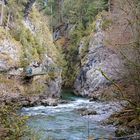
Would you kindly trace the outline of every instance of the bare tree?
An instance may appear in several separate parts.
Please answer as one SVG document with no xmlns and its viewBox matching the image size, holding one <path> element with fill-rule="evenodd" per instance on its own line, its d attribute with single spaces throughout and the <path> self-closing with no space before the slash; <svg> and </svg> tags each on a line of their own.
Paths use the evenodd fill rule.
<svg viewBox="0 0 140 140">
<path fill-rule="evenodd" d="M 112 38 L 111 45 L 112 46 L 116 47 L 116 49 L 120 54 L 120 55 L 123 59 L 124 68 L 120 73 L 120 74 L 124 72 L 125 74 L 126 80 L 125 78 L 123 82 L 127 85 L 124 85 L 127 87 L 120 88 L 119 84 L 118 84 L 109 78 L 108 75 L 101 70 L 100 71 L 104 77 L 112 83 L 118 90 L 120 94 L 121 99 L 122 99 L 129 102 L 128 110 L 131 111 L 132 115 L 129 116 L 129 113 L 130 112 L 125 113 L 128 115 L 127 117 L 131 120 L 138 120 L 137 123 L 138 125 L 134 132 L 138 132 L 138 130 L 140 130 L 139 124 L 140 125 L 140 114 L 140 19 L 140 1 L 138 0 L 126 0 L 120 1 L 122 0 L 113 0 L 113 4 L 117 4 L 117 6 L 115 5 L 113 13 L 115 18 L 114 23 L 115 24 L 114 28 L 117 27 L 116 30 L 111 31 Z M 117 31 L 116 32 L 116 33 L 113 32 Z M 133 118 L 132 117 L 133 114 Z"/>
</svg>

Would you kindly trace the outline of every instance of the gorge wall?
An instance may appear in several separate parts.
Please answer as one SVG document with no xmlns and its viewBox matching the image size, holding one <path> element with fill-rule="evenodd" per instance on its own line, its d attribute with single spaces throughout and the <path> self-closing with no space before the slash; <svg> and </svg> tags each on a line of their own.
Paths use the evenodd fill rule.
<svg viewBox="0 0 140 140">
<path fill-rule="evenodd" d="M 89 46 L 88 53 L 86 57 L 86 61 L 84 65 L 83 65 L 79 75 L 77 78 L 74 87 L 75 85 L 75 92 L 81 94 L 79 95 L 88 96 L 92 96 L 92 94 L 97 95 L 98 93 L 101 94 L 99 91 L 104 90 L 105 90 L 105 88 L 110 86 L 112 83 L 108 80 L 102 75 L 102 71 L 113 81 L 119 81 L 121 78 L 119 74 L 120 73 L 116 73 L 116 67 L 118 71 L 122 71 L 120 70 L 123 69 L 122 61 L 120 57 L 118 55 L 113 49 L 109 48 L 104 45 L 105 35 L 104 31 L 102 29 L 102 19 L 98 19 L 96 22 L 96 33 L 93 34 L 90 40 Z"/>
<path fill-rule="evenodd" d="M 52 34 L 49 28 L 48 20 L 47 16 L 46 16 L 39 12 L 38 3 L 33 2 L 33 4 L 21 2 L 12 1 L 4 6 L 5 13 L 4 14 L 4 19 L 3 24 L 0 28 L 0 89 L 1 87 L 0 100 L 3 101 L 8 102 L 12 101 L 16 102 L 17 101 L 21 102 L 27 100 L 25 103 L 38 101 L 41 97 L 42 100 L 51 97 L 57 98 L 60 97 L 61 87 L 62 83 L 61 72 L 62 74 L 61 65 L 62 59 L 58 49 L 54 44 Z M 6 12 L 7 14 L 10 7 L 12 12 L 9 15 L 10 18 L 6 18 Z M 26 14 L 26 18 L 24 17 L 24 13 L 20 12 L 21 8 Z M 26 8 L 24 7 L 28 7 L 28 12 Z"/>
<path fill-rule="evenodd" d="M 50 3 L 54 7 L 53 11 L 55 15 L 50 15 L 41 11 L 40 4 L 34 0 L 30 1 L 24 1 L 18 2 L 12 1 L 5 4 L 4 8 L 5 12 L 2 26 L 0 28 L 0 68 L 1 74 L 0 76 L 1 80 L 0 85 L 2 89 L 1 96 L 11 96 L 25 95 L 28 97 L 35 96 L 37 99 L 41 94 L 41 98 L 56 97 L 60 97 L 61 87 L 67 87 L 74 88 L 74 90 L 77 95 L 88 96 L 101 96 L 110 93 L 116 95 L 118 92 L 113 83 L 115 83 L 131 92 L 133 88 L 133 84 L 130 85 L 132 77 L 138 77 L 133 73 L 137 73 L 130 69 L 135 65 L 132 66 L 132 63 L 139 62 L 139 54 L 137 49 L 133 49 L 132 45 L 137 41 L 138 31 L 136 24 L 132 25 L 129 23 L 138 19 L 134 12 L 134 8 L 126 1 L 116 0 L 112 0 L 109 5 L 107 0 L 93 1 L 91 0 L 90 3 L 80 3 L 77 1 L 72 1 L 71 5 L 68 5 L 69 0 L 65 0 L 63 4 L 63 9 L 57 9 L 55 1 Z M 61 15 L 63 12 L 63 22 L 61 23 L 56 22 Z M 87 7 L 88 11 L 83 11 L 83 7 Z M 11 13 L 8 12 L 11 7 Z M 46 5 L 49 6 L 49 1 Z"/>
<path fill-rule="evenodd" d="M 74 84 L 75 92 L 76 94 L 84 96 L 97 97 L 108 96 L 108 98 L 112 96 L 116 97 L 119 92 L 117 87 L 116 89 L 116 85 L 126 92 L 128 94 L 134 92 L 134 78 L 137 74 L 132 70 L 134 66 L 131 61 L 131 60 L 135 63 L 139 63 L 139 52 L 138 54 L 139 47 L 131 47 L 135 45 L 135 35 L 137 34 L 136 30 L 136 25 L 130 24 L 130 22 L 133 22 L 135 17 L 132 5 L 135 4 L 129 5 L 131 4 L 126 1 L 112 0 L 110 4 L 110 12 L 104 12 L 99 13 L 96 19 L 95 32 L 91 33 L 91 37 L 89 42 L 87 54 L 85 58 L 81 58 L 82 66 Z M 79 47 L 79 56 L 82 50 L 85 46 L 81 46 L 83 48 Z M 133 83 L 132 81 L 133 78 Z"/>
</svg>

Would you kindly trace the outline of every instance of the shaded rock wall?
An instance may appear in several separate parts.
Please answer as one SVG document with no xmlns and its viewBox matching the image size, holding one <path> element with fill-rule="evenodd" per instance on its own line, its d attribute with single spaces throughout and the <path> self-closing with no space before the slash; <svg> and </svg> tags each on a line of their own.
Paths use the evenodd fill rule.
<svg viewBox="0 0 140 140">
<path fill-rule="evenodd" d="M 113 0 L 111 4 L 111 12 L 105 12 L 101 13 L 96 21 L 96 31 L 92 35 L 90 40 L 89 47 L 85 62 L 82 66 L 79 74 L 76 79 L 74 87 L 75 87 L 75 93 L 85 96 L 96 96 L 101 95 L 105 93 L 118 93 L 113 86 L 112 81 L 116 83 L 127 93 L 134 94 L 134 89 L 133 87 L 135 83 L 135 77 L 139 77 L 137 73 L 140 70 L 134 65 L 139 64 L 139 46 L 135 44 L 135 42 L 139 43 L 138 39 L 139 25 L 134 24 L 130 24 L 130 22 L 138 21 L 137 20 L 138 15 L 134 12 L 135 10 L 135 3 L 126 1 L 117 0 Z M 109 80 L 102 75 L 102 72 L 107 76 Z"/>
<path fill-rule="evenodd" d="M 123 67 L 121 58 L 118 55 L 115 51 L 109 48 L 107 48 L 104 44 L 104 32 L 102 29 L 102 19 L 98 19 L 96 22 L 96 33 L 94 34 L 93 35 L 90 41 L 88 53 L 85 64 L 83 66 L 81 69 L 80 73 L 77 78 L 74 87 L 75 85 L 75 92 L 78 94 L 85 96 L 90 96 L 101 89 L 102 89 L 112 83 L 106 79 L 102 74 L 101 71 L 103 71 L 111 80 L 116 81 L 120 80 L 121 78 L 119 74 L 117 72 L 116 74 L 116 69 L 120 71 Z"/>
</svg>

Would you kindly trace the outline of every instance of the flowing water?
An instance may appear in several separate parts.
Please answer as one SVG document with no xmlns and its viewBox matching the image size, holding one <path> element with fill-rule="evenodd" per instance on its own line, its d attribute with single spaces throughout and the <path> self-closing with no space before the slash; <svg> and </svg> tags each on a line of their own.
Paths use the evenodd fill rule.
<svg viewBox="0 0 140 140">
<path fill-rule="evenodd" d="M 103 126 L 102 121 L 108 118 L 113 112 L 117 111 L 120 107 L 118 103 L 108 102 L 110 103 L 102 102 L 91 102 L 87 99 L 82 98 L 73 96 L 70 92 L 64 92 L 67 94 L 63 94 L 63 99 L 68 100 L 69 100 L 69 103 L 63 104 L 58 104 L 60 105 L 54 107 L 50 106 L 45 107 L 45 106 L 32 107 L 28 108 L 23 108 L 22 111 L 22 115 L 26 115 L 31 116 L 28 122 L 27 121 L 28 126 L 32 129 L 39 138 L 37 139 L 42 140 L 87 140 L 89 136 L 92 137 L 96 138 L 100 137 L 109 138 L 110 136 L 114 136 L 115 127 L 111 126 Z M 83 108 L 83 107 L 97 111 L 97 115 L 81 116 L 76 110 L 76 109 Z"/>
</svg>

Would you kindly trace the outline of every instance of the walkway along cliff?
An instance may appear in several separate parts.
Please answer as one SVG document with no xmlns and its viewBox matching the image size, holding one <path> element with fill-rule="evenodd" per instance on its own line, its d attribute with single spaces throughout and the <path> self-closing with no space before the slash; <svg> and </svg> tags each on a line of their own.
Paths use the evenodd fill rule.
<svg viewBox="0 0 140 140">
<path fill-rule="evenodd" d="M 47 100 L 47 98 L 58 98 L 60 97 L 62 81 L 61 75 L 62 71 L 61 65 L 62 59 L 61 55 L 56 47 L 53 42 L 53 38 L 48 24 L 48 20 L 46 16 L 39 12 L 38 5 L 35 1 L 23 2 L 19 2 L 11 1 L 11 3 L 8 1 L 4 7 L 5 12 L 3 16 L 4 16 L 4 20 L 2 25 L 0 28 L 0 87 L 1 89 L 0 100 L 2 104 L 2 101 L 6 103 L 11 102 L 15 103 L 18 102 L 24 106 L 25 105 L 33 106 L 34 105 L 41 104 L 41 100 Z M 23 13 L 20 13 L 21 8 L 23 11 Z M 8 13 L 9 15 L 10 18 L 7 18 Z M 8 11 L 11 7 L 11 12 Z"/>
</svg>

